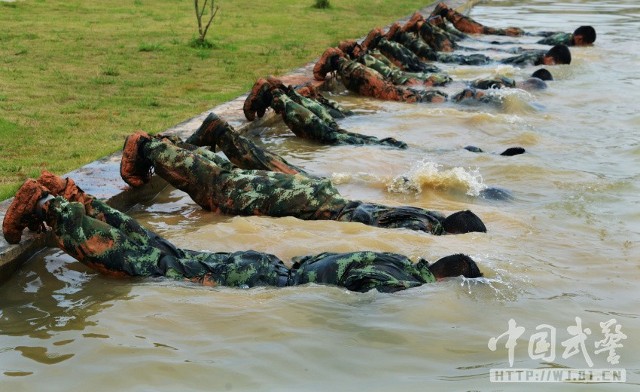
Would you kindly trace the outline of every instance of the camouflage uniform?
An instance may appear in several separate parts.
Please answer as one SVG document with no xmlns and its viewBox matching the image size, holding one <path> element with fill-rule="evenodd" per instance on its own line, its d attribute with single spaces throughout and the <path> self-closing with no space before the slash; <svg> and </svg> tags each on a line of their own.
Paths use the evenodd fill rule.
<svg viewBox="0 0 640 392">
<path fill-rule="evenodd" d="M 499 61 L 504 64 L 508 64 L 516 66 L 537 65 L 542 64 L 542 59 L 547 51 L 545 50 L 528 50 L 523 53 L 516 56 L 508 57 Z"/>
<path fill-rule="evenodd" d="M 450 52 L 455 50 L 458 46 L 453 38 L 445 31 L 436 26 L 433 25 L 426 20 L 420 27 L 417 33 L 431 48 L 438 52 Z"/>
<path fill-rule="evenodd" d="M 471 34 L 501 35 L 506 36 L 520 36 L 525 33 L 522 29 L 511 27 L 503 29 L 484 26 L 471 18 L 453 10 L 449 10 L 445 17 L 459 30 L 464 33 Z"/>
<path fill-rule="evenodd" d="M 278 89 L 272 90 L 273 98 L 272 107 L 277 113 L 281 114 L 286 125 L 299 137 L 317 141 L 325 144 L 338 145 L 342 144 L 355 145 L 385 145 L 403 149 L 408 147 L 405 143 L 396 140 L 392 138 L 379 139 L 375 137 L 354 133 L 338 128 L 334 121 L 328 113 L 321 118 L 305 107 L 297 103 L 286 94 Z M 321 109 L 320 104 L 314 109 Z M 327 121 L 332 121 L 328 125 Z M 335 124 L 333 128 L 330 124 Z"/>
<path fill-rule="evenodd" d="M 412 103 L 417 102 L 430 102 L 435 101 L 440 102 L 446 100 L 446 94 L 436 90 L 419 90 L 397 86 L 385 80 L 384 76 L 378 72 L 354 60 L 350 60 L 343 57 L 337 58 L 337 71 L 340 76 L 343 83 L 349 90 L 361 95 L 380 99 Z"/>
<path fill-rule="evenodd" d="M 496 89 L 508 87 L 513 88 L 516 86 L 515 80 L 507 77 L 501 76 L 495 77 L 497 78 L 479 79 L 475 80 L 470 83 L 470 86 L 474 88 L 486 90 L 487 89 Z"/>
<path fill-rule="evenodd" d="M 345 206 L 346 200 L 342 198 L 329 180 L 314 180 L 302 175 L 292 175 L 276 172 L 257 170 L 246 170 L 224 167 L 218 164 L 220 158 L 210 152 L 200 150 L 192 151 L 180 148 L 165 140 L 153 139 L 143 145 L 142 154 L 153 165 L 155 172 L 174 186 L 188 193 L 196 203 L 206 210 L 233 215 L 265 215 L 277 217 L 286 216 L 293 216 L 303 219 L 331 219 Z"/>
<path fill-rule="evenodd" d="M 573 46 L 574 42 L 574 36 L 572 33 L 568 33 L 558 32 L 560 33 L 555 33 L 541 40 L 537 41 L 538 44 L 549 45 L 553 46 L 562 44 L 568 46 Z"/>
<path fill-rule="evenodd" d="M 188 193 L 195 202 L 206 210 L 233 215 L 264 215 L 276 217 L 291 216 L 306 220 L 335 220 L 349 222 L 357 222 L 372 226 L 386 228 L 403 228 L 428 232 L 436 235 L 443 234 L 442 223 L 444 217 L 439 213 L 414 207 L 393 207 L 344 199 L 328 179 L 313 179 L 300 175 L 294 175 L 258 170 L 244 170 L 219 166 L 213 159 L 216 155 L 206 150 L 189 151 L 176 146 L 166 140 L 152 139 L 142 146 L 142 155 L 155 167 L 155 172 L 175 187 Z"/>
<path fill-rule="evenodd" d="M 323 105 L 319 102 L 313 99 L 304 96 L 300 94 L 293 89 L 288 89 L 284 91 L 287 97 L 288 97 L 296 103 L 302 106 L 310 111 L 328 125 L 332 128 L 336 129 L 339 128 L 335 118 L 327 107 Z M 273 93 L 275 90 L 271 92 Z"/>
<path fill-rule="evenodd" d="M 435 278 L 428 268 L 428 263 L 422 259 L 415 264 L 406 257 L 402 255 L 391 253 L 363 252 L 355 252 L 347 254 L 327 253 L 322 253 L 318 255 L 299 258 L 294 265 L 291 284 L 296 285 L 308 283 L 330 284 L 341 286 L 353 291 L 364 292 L 374 289 L 383 292 L 393 292 L 419 286 L 426 283 L 435 282 Z"/>
<path fill-rule="evenodd" d="M 367 53 L 357 58 L 357 61 L 378 72 L 386 79 L 396 85 L 403 85 L 408 83 L 412 80 L 422 81 L 425 85 L 436 86 L 440 86 L 450 82 L 452 79 L 447 75 L 443 73 L 413 73 L 403 71 L 391 63 L 386 63 L 380 59 Z"/>
<path fill-rule="evenodd" d="M 423 40 L 413 34 L 398 30 L 394 35 L 392 39 L 409 49 L 418 56 L 423 59 L 445 63 L 453 63 L 467 65 L 483 65 L 488 63 L 492 60 L 485 55 L 479 54 L 464 55 L 447 53 L 436 52 Z"/>
<path fill-rule="evenodd" d="M 178 141 L 178 145 L 183 148 L 194 150 L 196 146 L 208 146 L 220 148 L 231 162 L 238 167 L 243 169 L 266 170 L 292 174 L 302 174 L 311 176 L 302 169 L 291 164 L 280 156 L 257 146 L 255 143 L 239 134 L 225 121 L 211 113 L 200 128 L 183 143 Z M 198 149 L 199 153 L 206 156 L 220 166 L 230 170 L 235 167 L 216 154 L 205 149 Z M 223 132 L 218 132 L 214 140 L 207 126 L 216 127 Z"/>
<path fill-rule="evenodd" d="M 393 63 L 405 71 L 414 72 L 440 72 L 439 68 L 433 65 L 424 63 L 416 54 L 398 42 L 388 40 L 384 37 L 381 37 L 368 45 L 367 50 L 377 49 L 385 56 L 390 59 Z"/>
<path fill-rule="evenodd" d="M 141 228 L 136 221 L 98 201 L 94 201 L 96 210 L 101 209 L 102 213 L 95 215 L 81 203 L 68 201 L 61 197 L 55 197 L 45 204 L 45 220 L 53 230 L 54 237 L 61 249 L 86 265 L 102 273 L 113 276 L 166 277 L 178 280 L 186 280 L 212 286 L 219 285 L 235 287 L 271 286 L 280 287 L 308 283 L 331 284 L 362 292 L 372 289 L 388 292 L 400 290 L 435 281 L 426 261 L 422 260 L 415 265 L 403 255 L 389 253 L 355 252 L 342 254 L 327 253 L 299 258 L 294 270 L 290 270 L 276 256 L 251 250 L 235 252 L 199 252 L 177 248 L 162 238 Z"/>
</svg>

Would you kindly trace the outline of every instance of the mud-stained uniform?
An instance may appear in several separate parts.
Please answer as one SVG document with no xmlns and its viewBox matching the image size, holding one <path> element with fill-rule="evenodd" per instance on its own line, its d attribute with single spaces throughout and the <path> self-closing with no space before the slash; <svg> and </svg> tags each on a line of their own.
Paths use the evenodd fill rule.
<svg viewBox="0 0 640 392">
<path fill-rule="evenodd" d="M 414 73 L 402 71 L 402 70 L 391 63 L 386 63 L 379 58 L 366 53 L 357 58 L 357 61 L 378 72 L 386 79 L 396 85 L 403 85 L 411 83 L 412 80 L 419 81 L 428 86 L 442 86 L 452 81 L 451 77 L 444 73 Z"/>
<path fill-rule="evenodd" d="M 388 40 L 384 37 L 381 37 L 375 41 L 371 43 L 371 47 L 367 47 L 368 50 L 378 49 L 382 54 L 388 58 L 397 66 L 403 70 L 410 72 L 440 72 L 440 70 L 437 66 L 423 62 L 416 54 L 398 42 Z"/>
<path fill-rule="evenodd" d="M 398 86 L 386 80 L 382 74 L 354 60 L 341 57 L 336 60 L 337 64 L 337 72 L 345 86 L 351 91 L 358 94 L 379 99 L 412 103 L 419 102 L 444 102 L 448 96 L 444 93 L 436 90 L 419 90 Z"/>
<path fill-rule="evenodd" d="M 455 28 L 464 33 L 471 34 L 501 35 L 506 36 L 520 36 L 524 34 L 523 30 L 519 28 L 513 27 L 504 28 L 504 29 L 485 26 L 479 23 L 473 19 L 453 10 L 450 10 L 445 17 L 453 24 Z"/>
<path fill-rule="evenodd" d="M 438 61 L 444 63 L 452 63 L 464 65 L 481 65 L 488 64 L 492 60 L 488 57 L 481 54 L 477 54 L 464 55 L 439 52 L 434 51 L 425 41 L 414 34 L 399 30 L 393 35 L 392 39 L 410 50 L 420 58 L 432 61 Z"/>
<path fill-rule="evenodd" d="M 430 47 L 437 52 L 449 52 L 453 51 L 457 48 L 457 44 L 440 28 L 426 21 L 420 26 L 420 27 L 417 33 L 427 44 Z"/>
<path fill-rule="evenodd" d="M 327 253 L 299 258 L 295 270 L 289 270 L 281 260 L 273 255 L 252 250 L 233 252 L 202 252 L 177 248 L 165 239 L 143 228 L 132 218 L 97 200 L 91 202 L 92 208 L 86 208 L 82 203 L 69 201 L 58 196 L 45 203 L 44 219 L 53 231 L 55 240 L 61 249 L 82 263 L 104 274 L 121 277 L 165 277 L 178 280 L 185 280 L 211 286 L 219 285 L 234 287 L 274 286 L 280 287 L 310 283 L 337 285 L 352 290 L 364 292 L 374 288 L 388 293 L 435 281 L 426 261 L 421 260 L 415 265 L 403 255 L 371 252 Z"/>
<path fill-rule="evenodd" d="M 572 46 L 574 45 L 574 35 L 571 33 L 566 33 L 561 32 L 557 33 L 554 33 L 536 42 L 540 44 L 553 46 L 563 44 L 561 45 Z"/>
<path fill-rule="evenodd" d="M 203 148 L 197 150 L 201 155 L 205 155 L 219 166 L 231 170 L 234 166 L 242 169 L 265 170 L 290 174 L 303 174 L 307 176 L 311 176 L 302 169 L 288 162 L 280 156 L 258 146 L 250 140 L 244 137 L 237 132 L 225 121 L 211 123 L 211 126 L 223 127 L 224 131 L 218 133 L 215 140 L 209 140 L 211 132 L 207 132 L 207 129 L 200 129 L 189 137 L 185 143 L 177 143 L 180 147 L 191 150 L 196 149 L 190 146 L 206 146 L 217 147 L 223 152 L 230 162 L 226 161 L 216 154 Z"/>
<path fill-rule="evenodd" d="M 303 176 L 257 170 L 246 170 L 219 166 L 213 159 L 222 159 L 215 154 L 207 150 L 190 151 L 179 147 L 166 140 L 159 140 L 154 138 L 142 146 L 142 155 L 155 167 L 155 172 L 176 188 L 188 193 L 195 202 L 206 210 L 233 215 L 263 215 L 275 217 L 291 216 L 305 220 L 334 220 L 346 222 L 357 222 L 376 227 L 387 228 L 402 228 L 426 232 L 437 235 L 444 234 L 442 226 L 444 216 L 440 213 L 416 207 L 400 206 L 389 206 L 345 199 L 328 179 L 314 179 Z"/>
<path fill-rule="evenodd" d="M 518 55 L 506 58 L 500 60 L 500 63 L 513 65 L 515 66 L 538 65 L 542 64 L 542 60 L 547 51 L 545 50 L 526 50 L 525 52 Z"/>
<path fill-rule="evenodd" d="M 279 89 L 272 90 L 273 98 L 272 107 L 277 113 L 281 114 L 284 122 L 294 134 L 299 137 L 316 141 L 324 144 L 339 145 L 380 145 L 394 147 L 403 149 L 407 147 L 406 143 L 390 138 L 379 139 L 373 136 L 369 136 L 351 132 L 338 128 L 337 123 L 335 128 L 316 115 L 310 110 L 297 103 Z M 335 124 L 330 116 L 328 120 Z"/>
<path fill-rule="evenodd" d="M 312 179 L 299 174 L 295 175 L 259 170 L 246 170 L 223 167 L 214 161 L 216 154 L 208 153 L 204 154 L 201 150 L 191 151 L 178 147 L 167 141 L 162 141 L 154 138 L 143 145 L 142 153 L 153 165 L 155 172 L 175 187 L 188 193 L 197 204 L 207 210 L 233 215 L 264 215 L 277 217 L 292 216 L 307 220 L 322 219 L 330 219 L 338 214 L 347 202 L 333 186 L 329 180 L 321 179 Z"/>
<path fill-rule="evenodd" d="M 292 100 L 310 111 L 332 128 L 336 129 L 338 126 L 336 119 L 329 109 L 318 101 L 301 95 L 293 89 L 287 89 L 285 92 L 288 97 Z"/>
</svg>

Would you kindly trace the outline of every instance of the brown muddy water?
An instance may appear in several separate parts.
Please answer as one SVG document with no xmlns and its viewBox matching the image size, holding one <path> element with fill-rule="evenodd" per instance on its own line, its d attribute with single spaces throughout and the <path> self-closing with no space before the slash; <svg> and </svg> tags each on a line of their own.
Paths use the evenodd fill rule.
<svg viewBox="0 0 640 392">
<path fill-rule="evenodd" d="M 640 254 L 640 104 L 639 51 L 640 7 L 636 1 L 568 1 L 495 1 L 474 7 L 471 16 L 498 26 L 518 25 L 529 31 L 553 30 L 570 31 L 582 24 L 595 25 L 599 36 L 594 47 L 572 49 L 573 64 L 551 68 L 556 80 L 541 92 L 502 91 L 503 107 L 387 103 L 341 94 L 336 97 L 359 114 L 340 122 L 345 129 L 383 137 L 393 136 L 410 144 L 405 152 L 373 147 L 325 147 L 294 139 L 283 126 L 256 130 L 265 145 L 316 174 L 332 177 L 344 196 L 396 205 L 409 204 L 448 212 L 470 208 L 485 220 L 489 233 L 439 237 L 399 230 L 385 230 L 337 222 L 305 222 L 290 218 L 216 216 L 202 211 L 183 193 L 170 189 L 130 213 L 181 247 L 217 251 L 257 249 L 288 260 L 293 256 L 327 251 L 378 250 L 431 259 L 462 251 L 478 261 L 487 278 L 473 280 L 453 279 L 395 294 L 353 293 L 336 287 L 308 286 L 280 289 L 248 289 L 208 288 L 169 281 L 115 280 L 102 277 L 56 250 L 46 251 L 23 266 L 10 281 L 0 286 L 0 384 L 3 391 L 43 391 L 308 390 L 369 391 L 474 390 L 637 390 L 640 382 L 640 320 L 638 283 Z M 490 370 L 495 369 L 625 369 L 627 383 L 528 383 L 490 383 Z M 519 80 L 534 70 L 492 65 L 484 67 L 446 67 L 457 81 L 503 73 Z M 504 335 L 493 352 L 488 342 L 506 332 L 510 319 L 526 329 L 517 340 L 511 365 Z M 597 353 L 596 343 L 615 336 L 614 326 L 627 337 L 614 349 L 618 362 L 608 358 L 609 351 Z M 510 190 L 513 200 L 492 202 L 476 196 L 487 185 Z M 527 154 L 508 158 L 495 154 L 515 145 L 526 147 Z M 585 345 L 571 346 L 578 320 Z M 553 330 L 546 350 L 535 333 Z M 467 145 L 479 146 L 489 153 L 477 155 L 462 149 Z M 599 324 L 614 319 L 610 334 Z M 487 44 L 472 42 L 467 45 L 485 49 Z M 521 38 L 522 43 L 533 43 L 534 37 Z"/>
</svg>

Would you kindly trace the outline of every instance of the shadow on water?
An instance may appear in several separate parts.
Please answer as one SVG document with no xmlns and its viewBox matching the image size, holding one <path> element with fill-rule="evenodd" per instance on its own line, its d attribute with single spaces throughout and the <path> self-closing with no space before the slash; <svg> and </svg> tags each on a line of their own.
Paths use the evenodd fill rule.
<svg viewBox="0 0 640 392">
<path fill-rule="evenodd" d="M 0 357 L 12 350 L 20 353 L 23 357 L 44 365 L 54 365 L 74 357 L 74 352 L 58 353 L 65 350 L 65 346 L 71 343 L 76 339 L 66 339 L 62 337 L 66 331 L 76 331 L 76 335 L 91 326 L 95 326 L 98 322 L 90 319 L 113 305 L 113 301 L 130 299 L 130 282 L 122 284 L 99 275 L 58 250 L 44 250 L 25 264 L 13 275 L 11 279 L 0 286 L 0 296 L 3 300 L 3 306 L 0 312 Z M 34 373 L 30 371 L 17 371 L 4 368 L 6 376 L 25 376 Z M 12 347 L 12 341 L 19 344 Z"/>
</svg>

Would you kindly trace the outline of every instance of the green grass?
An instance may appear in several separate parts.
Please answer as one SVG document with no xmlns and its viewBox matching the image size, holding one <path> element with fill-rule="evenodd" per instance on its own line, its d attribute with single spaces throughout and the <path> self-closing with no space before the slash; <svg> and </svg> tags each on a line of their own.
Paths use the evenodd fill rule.
<svg viewBox="0 0 640 392">
<path fill-rule="evenodd" d="M 363 37 L 372 27 L 386 25 L 422 7 L 427 3 L 405 0 L 347 0 L 332 2 L 330 9 L 314 9 L 314 0 L 299 1 L 281 0 L 266 1 L 230 0 L 217 2 L 220 10 L 207 36 L 212 47 L 192 47 L 197 28 L 192 2 L 168 0 L 108 0 L 97 2 L 74 0 L 26 0 L 13 3 L 0 2 L 0 161 L 0 200 L 10 197 L 25 178 L 38 175 L 45 168 L 60 175 L 120 149 L 125 136 L 137 129 L 156 133 L 246 92 L 258 77 L 282 74 L 317 58 L 327 48 L 343 39 Z"/>
</svg>

